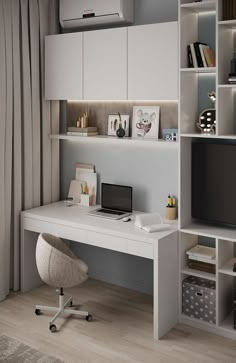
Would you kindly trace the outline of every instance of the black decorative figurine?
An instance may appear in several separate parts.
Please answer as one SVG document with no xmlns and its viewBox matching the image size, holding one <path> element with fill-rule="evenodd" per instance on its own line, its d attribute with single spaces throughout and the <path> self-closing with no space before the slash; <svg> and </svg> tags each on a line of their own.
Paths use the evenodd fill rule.
<svg viewBox="0 0 236 363">
<path fill-rule="evenodd" d="M 117 137 L 119 138 L 123 138 L 125 135 L 125 130 L 122 126 L 122 121 L 120 113 L 118 113 L 119 117 L 119 127 L 116 132 Z"/>
</svg>

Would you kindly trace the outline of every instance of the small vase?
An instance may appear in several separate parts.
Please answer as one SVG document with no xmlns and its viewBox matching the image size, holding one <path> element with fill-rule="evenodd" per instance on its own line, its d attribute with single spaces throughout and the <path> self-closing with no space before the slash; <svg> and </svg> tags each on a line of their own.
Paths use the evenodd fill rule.
<svg viewBox="0 0 236 363">
<path fill-rule="evenodd" d="M 120 123 L 118 130 L 116 132 L 117 137 L 119 138 L 123 138 L 125 135 L 125 130 L 123 129 L 121 124 Z"/>
</svg>

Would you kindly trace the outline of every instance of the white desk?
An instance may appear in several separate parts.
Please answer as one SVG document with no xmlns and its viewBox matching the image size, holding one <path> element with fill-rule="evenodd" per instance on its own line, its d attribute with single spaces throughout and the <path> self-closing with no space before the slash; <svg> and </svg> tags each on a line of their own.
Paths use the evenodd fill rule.
<svg viewBox="0 0 236 363">
<path fill-rule="evenodd" d="M 115 221 L 87 215 L 88 209 L 94 209 L 94 207 L 84 207 L 78 206 L 68 207 L 62 202 L 56 203 L 22 212 L 21 245 L 21 290 L 25 292 L 42 284 L 36 268 L 35 251 L 37 238 L 39 233 L 44 232 L 53 234 L 65 239 L 129 254 L 152 259 L 154 264 L 154 338 L 159 339 L 178 323 L 178 235 L 176 223 L 171 230 L 149 234 L 135 227 L 133 221 L 129 222 Z"/>
</svg>

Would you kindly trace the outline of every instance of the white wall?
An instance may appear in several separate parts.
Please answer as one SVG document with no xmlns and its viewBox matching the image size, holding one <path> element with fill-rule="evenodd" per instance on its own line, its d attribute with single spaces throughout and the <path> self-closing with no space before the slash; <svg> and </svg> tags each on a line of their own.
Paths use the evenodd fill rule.
<svg viewBox="0 0 236 363">
<path fill-rule="evenodd" d="M 164 149 L 160 150 L 155 148 L 135 147 L 128 147 L 118 148 L 115 146 L 97 146 L 85 145 L 79 146 L 79 144 L 67 141 L 61 142 L 61 197 L 64 198 L 67 194 L 69 182 L 74 176 L 74 164 L 79 161 L 95 164 L 99 174 L 99 178 L 104 181 L 132 185 L 134 188 L 134 207 L 140 210 L 149 211 L 160 210 L 164 207 L 167 194 L 172 193 L 177 195 L 177 183 L 178 179 L 177 170 L 177 152 Z M 94 278 L 137 290 L 147 293 L 152 294 L 153 280 L 153 262 L 149 260 L 80 244 L 73 244 L 74 248 L 78 255 L 88 263 L 90 276 Z M 135 24 L 144 24 L 177 20 L 177 0 L 136 0 L 135 11 Z M 62 123 L 65 122 L 64 108 L 62 103 Z"/>
<path fill-rule="evenodd" d="M 174 21 L 178 21 L 178 0 L 135 0 L 135 24 L 138 25 L 143 24 L 154 23 Z"/>
</svg>

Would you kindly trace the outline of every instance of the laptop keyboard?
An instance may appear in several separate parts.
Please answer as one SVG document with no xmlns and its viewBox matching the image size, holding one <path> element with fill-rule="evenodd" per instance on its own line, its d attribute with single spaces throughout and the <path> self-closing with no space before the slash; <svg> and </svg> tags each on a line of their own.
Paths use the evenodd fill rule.
<svg viewBox="0 0 236 363">
<path fill-rule="evenodd" d="M 103 208 L 101 209 L 99 209 L 98 212 L 106 213 L 108 214 L 119 215 L 117 216 L 125 214 L 125 212 L 121 212 L 112 210 L 108 210 Z"/>
</svg>

